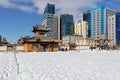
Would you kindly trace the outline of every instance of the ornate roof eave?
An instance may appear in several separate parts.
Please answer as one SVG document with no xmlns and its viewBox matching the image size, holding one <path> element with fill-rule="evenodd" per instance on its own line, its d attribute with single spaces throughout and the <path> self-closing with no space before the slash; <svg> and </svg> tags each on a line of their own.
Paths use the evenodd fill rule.
<svg viewBox="0 0 120 80">
<path fill-rule="evenodd" d="M 33 32 L 39 31 L 43 31 L 47 32 L 51 30 L 50 28 L 47 28 L 43 25 L 37 25 L 32 27 L 34 28 L 30 31 Z"/>
<path fill-rule="evenodd" d="M 49 29 L 44 29 L 34 30 L 34 29 L 30 31 L 32 32 L 41 31 L 48 32 L 51 30 Z"/>
<path fill-rule="evenodd" d="M 53 43 L 59 43 L 60 41 L 59 40 L 55 40 L 50 38 L 45 37 L 43 38 L 39 38 L 33 37 L 35 38 L 28 39 L 23 41 L 23 43 L 40 43 L 44 42 Z"/>
</svg>

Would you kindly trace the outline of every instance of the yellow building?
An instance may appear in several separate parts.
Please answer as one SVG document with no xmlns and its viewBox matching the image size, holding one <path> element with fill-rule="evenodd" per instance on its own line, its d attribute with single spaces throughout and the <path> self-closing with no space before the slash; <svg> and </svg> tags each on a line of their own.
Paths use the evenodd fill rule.
<svg viewBox="0 0 120 80">
<path fill-rule="evenodd" d="M 76 35 L 80 35 L 84 37 L 82 38 L 87 38 L 88 34 L 88 23 L 84 21 L 78 21 L 75 23 L 74 32 Z"/>
</svg>

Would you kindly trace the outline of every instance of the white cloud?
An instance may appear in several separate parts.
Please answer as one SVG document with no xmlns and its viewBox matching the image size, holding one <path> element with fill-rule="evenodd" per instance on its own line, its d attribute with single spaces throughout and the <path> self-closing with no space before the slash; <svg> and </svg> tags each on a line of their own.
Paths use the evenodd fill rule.
<svg viewBox="0 0 120 80">
<path fill-rule="evenodd" d="M 68 0 L 31 0 L 31 2 L 35 5 L 33 6 L 38 8 L 38 11 L 37 12 L 41 14 L 42 14 L 47 3 L 51 3 L 55 4 L 56 8 L 57 11 L 58 9 L 57 13 L 59 14 L 63 14 L 66 13 L 73 14 L 76 20 L 78 17 L 81 17 L 82 11 L 81 12 L 82 8 L 92 8 L 96 6 L 96 3 L 101 1 L 103 0 L 72 0 L 74 1 Z"/>
<path fill-rule="evenodd" d="M 9 1 L 16 2 L 20 2 L 18 3 L 25 2 L 29 2 L 31 0 L 11 0 Z"/>
<path fill-rule="evenodd" d="M 27 12 L 35 12 L 34 8 L 29 6 L 24 5 L 20 6 L 22 5 L 17 5 L 17 7 L 16 8 L 22 11 Z"/>
<path fill-rule="evenodd" d="M 68 0 L 0 0 L 0 5 L 4 5 L 5 8 L 5 6 L 8 7 L 12 8 L 14 7 L 20 10 L 30 12 L 37 12 L 35 13 L 43 14 L 44 9 L 47 3 L 50 3 L 55 4 L 56 8 L 56 10 L 59 10 L 55 13 L 62 14 L 66 13 L 73 14 L 75 18 L 81 17 L 82 9 L 85 8 L 92 8 L 96 6 L 96 2 L 97 3 L 101 1 L 103 0 L 72 0 L 74 1 Z M 21 5 L 18 3 L 22 3 L 21 2 L 34 4 L 30 6 L 28 5 Z M 37 8 L 37 10 L 34 9 Z"/>
<path fill-rule="evenodd" d="M 8 0 L 0 0 L 0 4 L 1 6 L 7 8 L 16 6 Z"/>
<path fill-rule="evenodd" d="M 28 5 L 20 5 L 19 2 L 27 2 L 29 0 L 20 0 L 22 1 L 18 0 L 0 0 L 0 6 L 4 7 L 5 8 L 12 8 L 20 10 L 26 12 L 34 12 L 35 11 L 34 8 Z"/>
</svg>

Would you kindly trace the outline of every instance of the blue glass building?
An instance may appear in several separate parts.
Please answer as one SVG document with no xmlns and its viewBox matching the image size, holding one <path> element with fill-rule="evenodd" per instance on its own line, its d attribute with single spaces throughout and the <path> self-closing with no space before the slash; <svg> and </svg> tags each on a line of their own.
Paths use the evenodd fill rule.
<svg viewBox="0 0 120 80">
<path fill-rule="evenodd" d="M 60 31 L 59 27 L 61 26 L 59 26 L 60 20 L 59 22 L 60 17 L 59 19 L 58 15 L 55 14 L 55 5 L 54 4 L 50 4 L 48 3 L 45 8 L 44 11 L 42 25 L 43 25 L 47 26 L 45 27 L 52 29 L 48 32 L 47 32 L 46 36 L 54 39 L 60 39 L 60 36 L 58 32 L 61 32 Z M 59 31 L 58 30 L 59 28 Z"/>
<path fill-rule="evenodd" d="M 83 14 L 83 21 L 85 21 L 89 23 L 90 21 L 90 10 L 86 10 L 88 11 L 84 11 Z"/>
<path fill-rule="evenodd" d="M 45 8 L 44 13 L 44 14 L 48 13 L 53 14 L 55 14 L 55 5 L 54 4 L 50 4 L 48 3 Z"/>
<path fill-rule="evenodd" d="M 116 43 L 120 43 L 120 13 L 117 13 L 116 16 Z"/>
<path fill-rule="evenodd" d="M 104 23 L 104 11 L 105 7 L 103 6 L 99 6 L 95 8 L 90 10 L 90 38 L 99 37 L 104 34 L 104 26 L 105 28 Z"/>
<path fill-rule="evenodd" d="M 88 23 L 88 37 L 90 37 L 90 10 L 86 10 L 88 11 L 84 11 L 83 14 L 83 21 L 89 22 Z"/>
<path fill-rule="evenodd" d="M 68 14 L 64 14 L 60 16 L 60 34 L 61 32 L 60 37 L 62 40 L 62 36 L 71 35 L 74 33 L 74 28 L 73 15 Z"/>
</svg>

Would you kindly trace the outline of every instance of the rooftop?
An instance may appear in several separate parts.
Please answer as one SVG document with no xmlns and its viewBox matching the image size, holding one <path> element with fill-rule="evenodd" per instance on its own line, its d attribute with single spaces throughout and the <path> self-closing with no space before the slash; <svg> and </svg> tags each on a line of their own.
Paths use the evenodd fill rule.
<svg viewBox="0 0 120 80">
<path fill-rule="evenodd" d="M 50 31 L 50 28 L 47 28 L 43 25 L 37 25 L 32 27 L 34 28 L 30 31 L 34 32 L 39 31 L 43 31 L 47 32 Z"/>
</svg>

